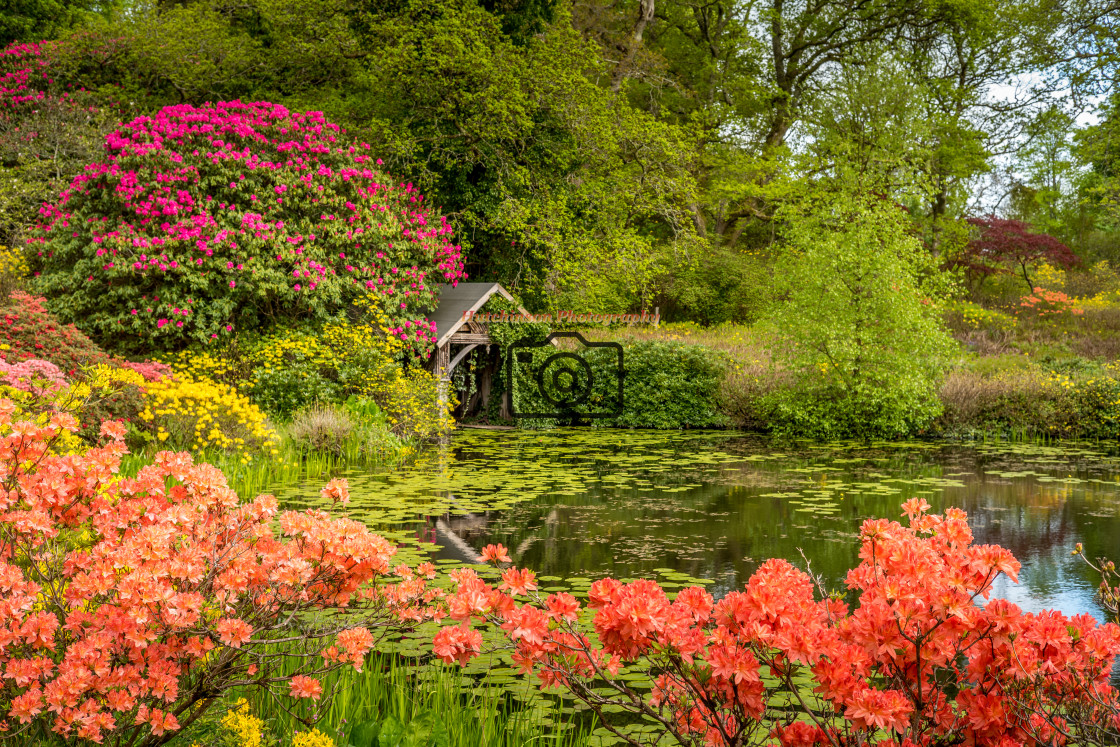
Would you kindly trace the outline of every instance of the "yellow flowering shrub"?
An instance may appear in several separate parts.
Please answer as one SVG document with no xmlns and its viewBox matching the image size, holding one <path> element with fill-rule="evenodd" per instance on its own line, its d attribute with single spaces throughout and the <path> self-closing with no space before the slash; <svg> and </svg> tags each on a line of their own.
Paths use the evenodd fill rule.
<svg viewBox="0 0 1120 747">
<path fill-rule="evenodd" d="M 20 288 L 24 285 L 24 280 L 30 275 L 30 269 L 25 254 L 16 248 L 0 244 L 0 296 L 7 297 L 11 292 Z"/>
<path fill-rule="evenodd" d="M 286 421 L 297 411 L 315 403 L 341 402 L 351 395 L 372 399 L 386 416 L 392 432 L 405 439 L 425 440 L 445 434 L 453 425 L 449 407 L 438 407 L 438 382 L 432 374 L 421 370 L 404 371 L 397 361 L 403 348 L 401 340 L 388 334 L 387 322 L 377 308 L 360 299 L 353 310 L 357 321 L 327 323 L 321 330 L 287 329 L 248 343 L 238 342 L 222 350 L 184 351 L 164 358 L 180 378 L 212 381 L 235 388 L 266 412 Z"/>
<path fill-rule="evenodd" d="M 298 732 L 293 736 L 292 747 L 335 747 L 335 741 L 317 729 L 315 729 L 310 732 Z"/>
<path fill-rule="evenodd" d="M 179 373 L 175 377 L 147 383 L 144 408 L 138 415 L 155 439 L 169 448 L 189 449 L 200 451 L 211 449 L 240 453 L 246 462 L 256 452 L 277 453 L 278 438 L 263 412 L 247 398 L 228 385 L 203 377 L 196 378 L 185 373 Z"/>
<path fill-rule="evenodd" d="M 998 310 L 985 308 L 972 302 L 960 300 L 947 305 L 947 312 L 958 317 L 962 326 L 971 329 L 984 329 L 998 331 L 1007 331 L 1018 325 L 1016 317 Z"/>
<path fill-rule="evenodd" d="M 1084 310 L 1103 311 L 1117 309 L 1120 305 L 1120 290 L 1106 290 L 1088 298 L 1079 299 L 1078 304 Z"/>
<path fill-rule="evenodd" d="M 1066 272 L 1047 263 L 1043 263 L 1036 268 L 1033 273 L 1034 286 L 1050 290 L 1064 290 L 1066 282 Z"/>
<path fill-rule="evenodd" d="M 318 402 L 337 402 L 358 391 L 355 384 L 373 378 L 387 378 L 382 370 L 387 363 L 396 368 L 394 361 L 403 350 L 401 341 L 388 333 L 388 322 L 380 311 L 360 299 L 353 308 L 356 321 L 332 322 L 318 330 L 302 329 L 281 329 L 263 338 L 234 340 L 225 348 L 171 354 L 164 359 L 175 371 L 196 378 L 203 377 L 234 386 L 274 418 L 286 421 L 298 410 Z"/>
<path fill-rule="evenodd" d="M 87 374 L 86 381 L 95 388 L 111 388 L 124 385 L 130 385 L 140 387 L 145 386 L 145 379 L 140 373 L 132 369 L 102 364 L 96 364 Z"/>
<path fill-rule="evenodd" d="M 0 277 L 7 279 L 20 280 L 26 277 L 30 271 L 28 263 L 23 252 L 16 248 L 4 245 L 0 245 Z"/>
<path fill-rule="evenodd" d="M 84 380 L 73 383 L 70 388 L 71 394 L 82 402 L 76 414 L 81 425 L 81 434 L 88 441 L 96 441 L 99 437 L 100 424 L 106 420 L 121 420 L 128 424 L 139 426 L 137 418 L 144 405 L 144 392 L 146 383 L 142 375 L 134 370 L 106 364 L 98 364 L 86 370 Z"/>
<path fill-rule="evenodd" d="M 6 385 L 0 385 L 0 398 L 10 400 L 15 407 L 11 417 L 12 421 L 28 420 L 40 427 L 46 427 L 56 412 L 65 412 L 77 418 L 84 401 L 80 395 L 73 392 L 72 387 L 52 393 L 33 393 Z M 52 449 L 52 453 L 63 454 L 77 453 L 85 449 L 85 444 L 77 435 L 64 430 Z"/>
<path fill-rule="evenodd" d="M 245 699 L 241 698 L 224 716 L 221 723 L 225 730 L 222 736 L 224 745 L 231 747 L 263 747 L 264 741 L 263 734 L 264 722 L 251 714 L 249 705 Z"/>
<path fill-rule="evenodd" d="M 444 435 L 455 426 L 451 411 L 457 402 L 450 395 L 446 404 L 441 407 L 438 400 L 439 384 L 437 377 L 425 370 L 414 369 L 404 372 L 398 367 L 383 367 L 375 375 L 360 385 L 360 393 L 375 401 L 385 414 L 393 432 L 406 439 L 426 440 Z"/>
</svg>

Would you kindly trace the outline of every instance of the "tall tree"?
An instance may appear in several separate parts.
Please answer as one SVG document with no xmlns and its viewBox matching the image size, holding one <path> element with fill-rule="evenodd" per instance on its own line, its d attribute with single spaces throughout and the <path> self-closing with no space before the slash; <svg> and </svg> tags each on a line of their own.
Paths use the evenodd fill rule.
<svg viewBox="0 0 1120 747">
<path fill-rule="evenodd" d="M 93 10 L 102 10 L 110 3 L 93 0 L 7 0 L 0 15 L 0 49 L 14 42 L 30 43 L 54 38 L 81 21 L 87 12 Z"/>
<path fill-rule="evenodd" d="M 990 169 L 993 157 L 1011 155 L 1019 146 L 1026 126 L 1033 114 L 1049 100 L 1050 88 L 1038 82 L 1017 83 L 1035 61 L 1032 40 L 1046 22 L 1031 5 L 1017 0 L 981 0 L 977 2 L 944 4 L 939 22 L 906 34 L 898 52 L 923 90 L 923 115 L 930 127 L 930 146 L 932 154 L 929 171 L 932 188 L 921 215 L 926 219 L 926 242 L 935 255 L 946 252 L 945 234 L 952 231 L 954 222 L 967 212 L 974 178 Z"/>
</svg>

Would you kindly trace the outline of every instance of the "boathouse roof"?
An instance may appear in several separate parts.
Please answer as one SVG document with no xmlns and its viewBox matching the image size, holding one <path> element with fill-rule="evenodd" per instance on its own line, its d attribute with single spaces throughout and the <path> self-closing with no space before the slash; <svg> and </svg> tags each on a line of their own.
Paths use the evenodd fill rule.
<svg viewBox="0 0 1120 747">
<path fill-rule="evenodd" d="M 472 282 L 461 282 L 455 285 L 445 284 L 438 285 L 439 297 L 437 307 L 430 317 L 436 324 L 437 349 L 450 342 L 451 337 L 467 325 L 466 312 L 478 312 L 492 296 L 497 294 L 511 302 L 516 303 L 512 295 L 498 283 Z M 521 313 L 529 313 L 519 306 Z"/>
</svg>

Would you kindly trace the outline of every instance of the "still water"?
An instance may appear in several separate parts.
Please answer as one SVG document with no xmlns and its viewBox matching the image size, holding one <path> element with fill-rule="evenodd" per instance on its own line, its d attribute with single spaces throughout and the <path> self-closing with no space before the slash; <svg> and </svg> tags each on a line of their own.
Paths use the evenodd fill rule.
<svg viewBox="0 0 1120 747">
<path fill-rule="evenodd" d="M 857 563 L 859 525 L 868 517 L 898 518 L 902 501 L 919 495 L 938 511 L 953 505 L 966 510 L 977 542 L 1009 547 L 1023 565 L 1019 585 L 1002 578 L 995 593 L 1030 611 L 1053 607 L 1067 614 L 1086 612 L 1103 619 L 1093 591 L 1099 580 L 1070 550 L 1080 541 L 1090 557 L 1106 556 L 1120 560 L 1120 461 L 1116 445 L 961 444 L 944 442 L 862 443 L 781 443 L 724 432 L 667 432 L 559 429 L 547 431 L 458 430 L 451 444 L 400 470 L 378 474 L 349 474 L 352 496 L 348 514 L 401 543 L 405 561 L 427 555 L 445 563 L 474 562 L 483 545 L 499 541 L 509 547 L 516 563 L 535 569 L 545 588 L 581 589 L 589 579 L 610 575 L 622 578 L 655 577 L 670 589 L 701 580 L 717 597 L 742 585 L 764 559 L 781 556 L 822 576 L 831 588 L 841 589 L 846 571 Z M 318 484 L 293 489 L 279 497 L 289 507 L 318 504 Z"/>
</svg>

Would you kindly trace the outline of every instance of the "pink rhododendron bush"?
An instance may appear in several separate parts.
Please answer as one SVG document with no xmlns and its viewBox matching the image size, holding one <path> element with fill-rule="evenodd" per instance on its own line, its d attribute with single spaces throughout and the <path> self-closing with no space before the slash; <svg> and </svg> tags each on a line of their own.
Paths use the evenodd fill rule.
<svg viewBox="0 0 1120 747">
<path fill-rule="evenodd" d="M 813 578 L 783 560 L 767 560 L 743 588 L 717 601 L 701 587 L 684 588 L 672 601 L 654 581 L 599 580 L 589 590 L 594 636 L 579 622 L 583 611 L 578 600 L 563 592 L 539 596 L 533 572 L 509 567 L 494 588 L 469 569 L 456 572 L 457 590 L 447 598 L 447 612 L 462 624 L 440 629 L 433 650 L 447 662 L 464 662 L 480 653 L 483 638 L 472 622 L 485 620 L 501 627 L 514 647 L 513 660 L 547 687 L 561 688 L 590 706 L 612 729 L 612 711 L 621 710 L 657 723 L 685 745 L 1013 745 L 1114 744 L 1120 727 L 1117 693 L 1108 683 L 1114 660 L 1120 649 L 1120 626 L 1098 624 L 1087 614 L 1069 618 L 1052 611 L 1029 615 L 1005 600 L 987 598 L 1001 573 L 1014 580 L 1020 567 L 1010 552 L 997 546 L 975 545 L 963 511 L 949 508 L 943 516 L 928 514 L 929 505 L 915 498 L 904 505 L 910 524 L 870 519 L 861 527 L 861 564 L 846 577 L 855 605 L 816 592 Z M 625 664 L 654 682 L 652 693 L 633 688 L 633 675 L 617 676 Z M 504 546 L 487 546 L 483 557 L 505 564 L 511 561 Z"/>
<path fill-rule="evenodd" d="M 319 112 L 295 113 L 275 104 L 232 102 L 197 107 L 181 104 L 129 122 L 106 136 L 106 160 L 88 166 L 43 214 L 30 242 L 34 290 L 48 298 L 50 307 L 63 323 L 74 323 L 106 348 L 145 350 L 181 348 L 191 342 L 225 338 L 238 331 L 257 331 L 295 320 L 324 320 L 341 316 L 359 294 L 371 294 L 387 317 L 387 329 L 418 351 L 424 349 L 435 331 L 424 315 L 434 306 L 435 285 L 464 278 L 462 256 L 445 219 L 430 212 L 413 186 L 392 181 L 365 144 L 354 142 Z"/>
<path fill-rule="evenodd" d="M 77 424 L 62 412 L 44 426 L 12 420 L 13 403 L 0 399 L 0 712 L 0 742 L 31 745 L 51 731 L 76 744 L 161 745 L 198 717 L 228 688 L 239 685 L 267 688 L 281 701 L 322 696 L 321 674 L 342 665 L 361 668 L 365 655 L 383 635 L 423 618 L 432 598 L 421 567 L 418 574 L 398 566 L 398 580 L 386 582 L 395 548 L 354 520 L 330 518 L 321 511 L 277 513 L 276 499 L 266 495 L 242 504 L 215 467 L 193 463 L 189 454 L 162 452 L 133 479 L 118 475 L 125 426 L 113 421 L 102 424 L 104 443 L 82 454 L 56 455 L 51 447 Z M 343 502 L 348 494 L 344 481 L 333 481 L 323 495 Z"/>
</svg>

